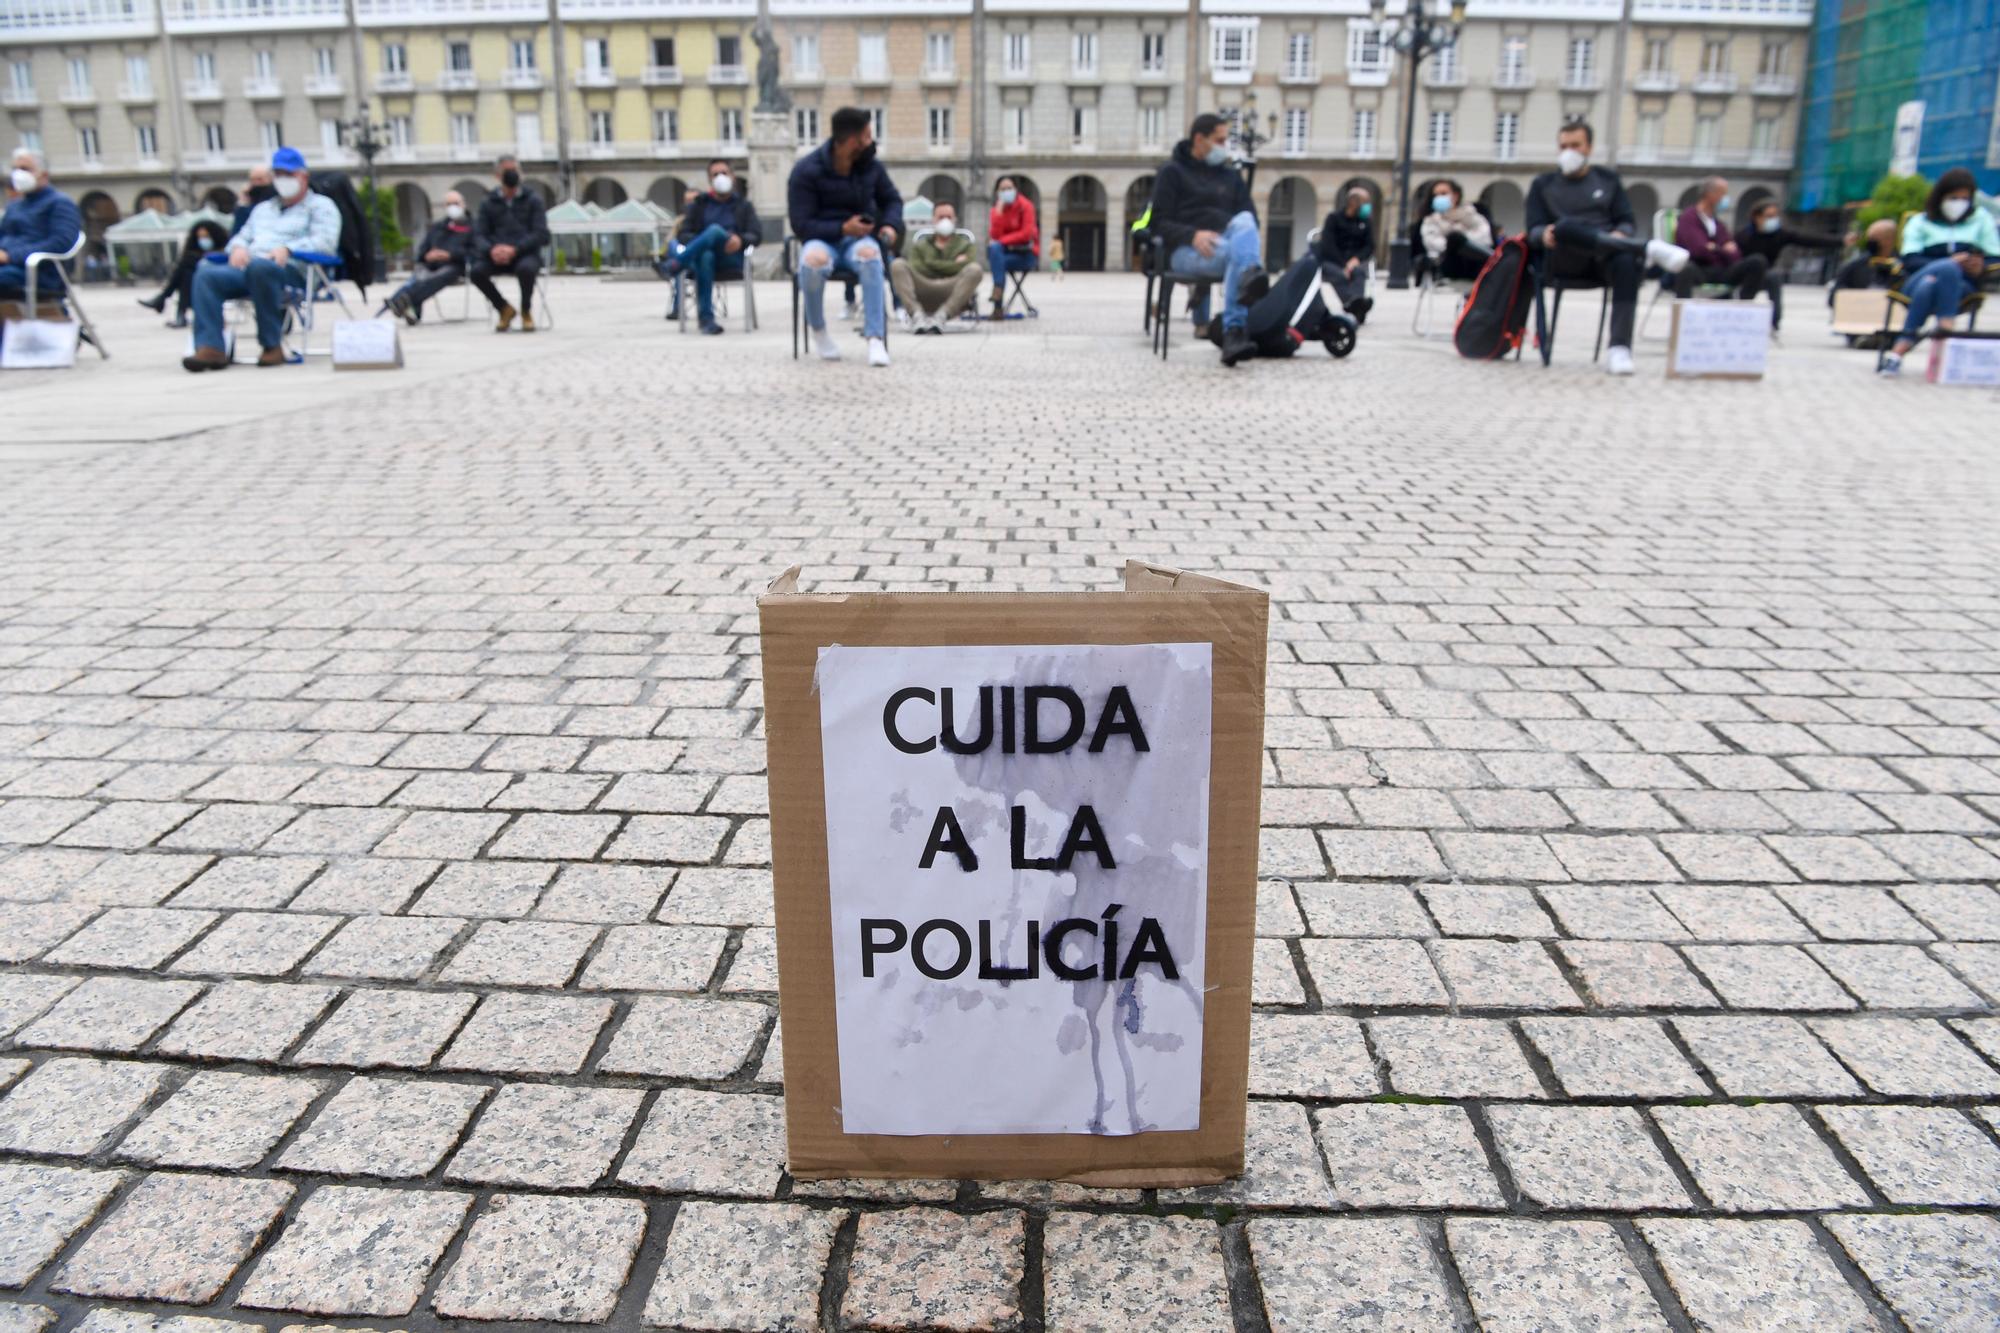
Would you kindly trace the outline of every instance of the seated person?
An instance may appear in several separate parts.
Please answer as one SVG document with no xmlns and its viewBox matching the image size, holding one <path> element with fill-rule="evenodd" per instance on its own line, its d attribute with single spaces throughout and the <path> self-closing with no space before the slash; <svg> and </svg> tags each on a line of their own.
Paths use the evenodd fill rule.
<svg viewBox="0 0 2000 1333">
<path fill-rule="evenodd" d="M 1735 238 L 1738 249 L 1747 258 L 1764 258 L 1767 266 L 1765 285 L 1772 304 L 1772 329 L 1774 336 L 1778 331 L 1782 316 L 1783 275 L 1779 270 L 1779 258 L 1785 247 L 1832 250 L 1843 246 L 1842 238 L 1795 231 L 1784 225 L 1779 202 L 1768 199 L 1754 208 L 1747 224 L 1738 231 Z"/>
<path fill-rule="evenodd" d="M 230 227 L 230 235 L 233 236 L 242 229 L 252 209 L 266 200 L 275 197 L 271 167 L 264 164 L 255 164 L 247 171 L 245 188 L 239 193 L 239 202 L 233 212 Z"/>
<path fill-rule="evenodd" d="M 461 193 L 454 188 L 443 195 L 444 217 L 431 224 L 417 247 L 418 260 L 410 280 L 389 297 L 384 307 L 414 326 L 420 321 L 422 304 L 437 293 L 465 278 L 472 244 L 472 228 Z"/>
<path fill-rule="evenodd" d="M 535 331 L 532 300 L 534 284 L 542 263 L 542 252 L 550 243 L 545 206 L 535 190 L 524 188 L 517 158 L 508 153 L 496 161 L 497 188 L 488 193 L 477 211 L 470 249 L 470 280 L 497 313 L 496 332 L 507 332 L 518 313 L 523 333 Z M 514 273 L 520 285 L 521 310 L 505 302 L 492 279 L 495 273 Z"/>
<path fill-rule="evenodd" d="M 1009 272 L 1034 272 L 1039 262 L 1039 231 L 1035 206 L 1019 189 L 1012 177 L 1001 177 L 996 185 L 995 201 L 989 217 L 988 265 L 993 278 L 991 319 L 1005 319 L 1005 289 Z"/>
<path fill-rule="evenodd" d="M 890 281 L 897 295 L 915 321 L 915 334 L 942 334 L 944 325 L 974 304 L 985 272 L 976 259 L 976 248 L 970 235 L 958 229 L 955 206 L 942 202 L 935 207 L 931 232 L 919 235 L 907 245 L 906 254 L 890 263 Z"/>
<path fill-rule="evenodd" d="M 1620 177 L 1611 169 L 1589 165 L 1593 134 L 1589 124 L 1579 119 L 1564 124 L 1558 134 L 1558 170 L 1539 174 L 1530 186 L 1525 209 L 1528 244 L 1542 252 L 1548 275 L 1559 277 L 1595 279 L 1611 289 L 1606 370 L 1615 376 L 1634 373 L 1631 349 L 1642 268 L 1648 261 L 1677 274 L 1688 261 L 1688 251 L 1658 239 L 1638 241 L 1634 216 Z"/>
<path fill-rule="evenodd" d="M 893 248 L 903 224 L 901 198 L 876 154 L 871 113 L 862 108 L 842 107 L 832 114 L 829 139 L 796 162 L 788 181 L 788 212 L 791 229 L 802 241 L 797 279 L 813 344 L 822 360 L 840 360 L 839 346 L 825 325 L 824 298 L 828 275 L 838 266 L 857 275 L 863 299 L 863 328 L 870 366 L 886 367 L 891 363 L 886 347 L 887 295 L 885 253 Z"/>
<path fill-rule="evenodd" d="M 68 196 L 51 185 L 44 157 L 34 149 L 19 147 L 12 153 L 7 206 L 0 218 L 0 298 L 12 300 L 26 296 L 26 262 L 31 253 L 67 253 L 83 229 L 79 208 Z M 46 263 L 37 266 L 37 300 L 60 297 L 66 286 L 60 264 Z"/>
<path fill-rule="evenodd" d="M 162 314 L 169 296 L 176 299 L 176 313 L 170 327 L 181 328 L 187 326 L 192 297 L 192 286 L 197 267 L 205 255 L 225 247 L 230 233 L 218 222 L 204 218 L 190 228 L 176 262 L 161 289 L 154 297 L 138 299 L 138 305 Z"/>
<path fill-rule="evenodd" d="M 1992 214 L 1975 206 L 1976 179 L 1966 168 L 1953 168 L 1943 172 L 1933 186 L 1922 214 L 1912 217 L 1904 229 L 1901 246 L 1904 280 L 1901 289 L 1910 306 L 1902 329 L 1878 369 L 1882 375 L 1898 375 L 1903 357 L 1918 339 L 1927 320 L 1936 315 L 1940 331 L 1952 331 L 1963 300 L 1976 290 L 1988 267 L 2000 262 L 2000 240 Z"/>
<path fill-rule="evenodd" d="M 714 316 L 714 285 L 717 274 L 736 276 L 743 274 L 743 249 L 761 243 L 761 227 L 754 207 L 746 196 L 735 193 L 736 183 L 727 160 L 718 158 L 707 164 L 709 190 L 694 196 L 685 208 L 676 231 L 676 246 L 662 269 L 670 279 L 685 269 L 693 271 L 696 281 L 697 314 L 701 333 L 720 336 L 724 331 Z"/>
<path fill-rule="evenodd" d="M 1769 262 L 1763 255 L 1746 255 L 1733 239 L 1722 216 L 1729 205 L 1728 182 L 1717 175 L 1705 180 L 1698 200 L 1679 214 L 1673 243 L 1687 251 L 1690 259 L 1676 274 L 1675 291 L 1680 299 L 1689 299 L 1698 284 L 1721 284 L 1732 288 L 1739 299 L 1751 300 L 1764 289 Z"/>
<path fill-rule="evenodd" d="M 223 336 L 223 306 L 228 300 L 247 298 L 252 302 L 260 351 L 257 364 L 261 367 L 285 364 L 282 337 L 287 289 L 303 289 L 305 274 L 293 257 L 296 252 L 331 254 L 337 252 L 342 228 L 340 212 L 332 200 L 310 190 L 307 164 L 296 148 L 279 147 L 271 160 L 275 196 L 254 206 L 242 229 L 229 241 L 227 263 L 202 263 L 193 284 L 194 352 L 181 363 L 190 372 L 226 369 L 230 363 Z"/>
<path fill-rule="evenodd" d="M 1364 321 L 1372 305 L 1372 299 L 1365 294 L 1367 267 L 1374 255 L 1375 243 L 1371 219 L 1372 205 L 1366 189 L 1351 186 L 1345 193 L 1337 210 L 1328 214 L 1321 227 L 1317 250 L 1322 262 L 1322 276 L 1331 285 L 1344 308 L 1358 323 Z"/>
<path fill-rule="evenodd" d="M 1835 274 L 1834 290 L 1860 290 L 1891 287 L 1898 271 L 1897 256 L 1897 223 L 1892 219 L 1882 217 L 1869 225 L 1858 252 L 1842 264 Z"/>
<path fill-rule="evenodd" d="M 1168 268 L 1177 278 L 1223 282 L 1221 361 L 1231 367 L 1255 354 L 1247 332 L 1247 307 L 1241 296 L 1246 279 L 1260 269 L 1261 239 L 1249 188 L 1230 158 L 1228 122 L 1216 114 L 1204 113 L 1194 119 L 1188 137 L 1176 145 L 1169 161 L 1158 170 L 1150 210 L 1152 231 L 1163 239 Z M 1194 317 L 1198 325 L 1208 322 L 1208 294 L 1204 291 L 1197 301 Z"/>
<path fill-rule="evenodd" d="M 1429 206 L 1418 227 L 1425 252 L 1442 278 L 1466 281 L 1476 279 L 1493 252 L 1492 224 L 1475 207 L 1464 202 L 1462 190 L 1455 180 L 1436 181 L 1432 188 Z"/>
</svg>

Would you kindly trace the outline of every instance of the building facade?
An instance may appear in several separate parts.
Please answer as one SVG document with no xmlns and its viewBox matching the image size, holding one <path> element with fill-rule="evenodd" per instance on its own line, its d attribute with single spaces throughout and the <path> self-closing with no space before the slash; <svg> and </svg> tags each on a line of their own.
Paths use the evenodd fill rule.
<svg viewBox="0 0 2000 1333">
<path fill-rule="evenodd" d="M 1255 192 L 1274 264 L 1292 257 L 1349 186 L 1367 191 L 1385 222 L 1395 221 L 1395 169 L 1406 114 L 1413 116 L 1414 185 L 1449 175 L 1516 230 L 1528 181 L 1552 162 L 1557 126 L 1574 115 L 1593 121 L 1601 158 L 1622 168 L 1645 228 L 1655 208 L 1678 206 L 1711 172 L 1731 175 L 1740 208 L 1784 192 L 1799 138 L 1799 78 L 1807 63 L 1812 0 L 1630 0 L 1572 0 L 1474 0 L 1456 44 L 1422 63 L 1412 100 L 1407 60 L 1392 41 L 1402 2 L 1379 27 L 1362 0 L 765 0 L 783 76 L 790 139 L 801 152 L 823 139 L 833 108 L 855 104 L 873 111 L 883 156 L 904 191 L 983 210 L 998 175 L 1011 174 L 1041 209 L 1045 236 L 1063 235 L 1074 268 L 1120 267 L 1130 261 L 1129 224 L 1145 209 L 1155 170 L 1199 110 L 1223 111 L 1256 146 Z M 98 228 L 137 208 L 217 201 L 279 142 L 298 145 L 315 165 L 358 170 L 356 121 L 364 105 L 379 149 L 374 166 L 411 232 L 453 186 L 474 198 L 490 184 L 494 156 L 514 151 L 538 190 L 609 206 L 636 196 L 676 210 L 712 156 L 745 157 L 756 94 L 758 0 L 352 0 L 300 0 L 0 0 L 0 133 L 41 148 Z"/>
</svg>

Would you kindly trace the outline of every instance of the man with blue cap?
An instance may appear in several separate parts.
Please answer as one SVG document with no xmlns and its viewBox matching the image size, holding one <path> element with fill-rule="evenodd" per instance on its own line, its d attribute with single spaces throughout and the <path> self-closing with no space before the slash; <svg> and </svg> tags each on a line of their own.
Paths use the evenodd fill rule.
<svg viewBox="0 0 2000 1333">
<path fill-rule="evenodd" d="M 298 253 L 336 253 L 341 235 L 341 217 L 335 202 L 310 190 L 306 161 L 295 148 L 279 147 L 270 163 L 276 195 L 257 204 L 229 243 L 226 264 L 203 263 L 193 283 L 194 353 L 182 360 L 189 372 L 225 369 L 230 363 L 223 336 L 223 305 L 229 300 L 248 298 L 253 304 L 260 352 L 258 366 L 283 365 L 282 333 L 287 288 L 304 288 L 305 276 L 292 257 Z"/>
</svg>

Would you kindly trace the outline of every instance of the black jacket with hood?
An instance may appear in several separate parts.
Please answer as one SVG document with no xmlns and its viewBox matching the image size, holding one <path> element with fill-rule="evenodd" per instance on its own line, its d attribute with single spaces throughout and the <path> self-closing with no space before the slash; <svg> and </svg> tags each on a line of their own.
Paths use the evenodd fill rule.
<svg viewBox="0 0 2000 1333">
<path fill-rule="evenodd" d="M 1323 262 L 1343 266 L 1350 259 L 1360 259 L 1364 264 L 1373 256 L 1375 247 L 1372 220 L 1357 215 L 1351 216 L 1339 209 L 1327 215 L 1322 224 L 1317 252 Z"/>
<path fill-rule="evenodd" d="M 1248 185 L 1233 165 L 1213 166 L 1194 157 L 1189 139 L 1176 144 L 1169 162 L 1159 170 L 1153 192 L 1149 229 L 1164 240 L 1168 256 L 1182 245 L 1191 244 L 1196 231 L 1223 231 L 1238 212 L 1255 212 Z"/>
</svg>

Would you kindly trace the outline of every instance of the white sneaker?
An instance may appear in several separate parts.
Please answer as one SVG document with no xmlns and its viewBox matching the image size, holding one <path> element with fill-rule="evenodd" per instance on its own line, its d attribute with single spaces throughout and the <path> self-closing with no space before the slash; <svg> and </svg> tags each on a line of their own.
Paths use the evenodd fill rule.
<svg viewBox="0 0 2000 1333">
<path fill-rule="evenodd" d="M 1895 377 L 1900 375 L 1902 357 L 1892 352 L 1884 355 L 1877 369 L 1877 374 L 1886 377 Z"/>
<path fill-rule="evenodd" d="M 898 309 L 895 313 L 899 326 L 908 329 L 911 324 L 911 315 L 907 309 Z"/>
<path fill-rule="evenodd" d="M 850 302 L 844 306 L 843 315 L 843 321 L 852 322 L 860 317 L 861 309 L 858 303 Z"/>
<path fill-rule="evenodd" d="M 1658 239 L 1648 240 L 1645 251 L 1647 260 L 1670 274 L 1676 274 L 1684 268 L 1690 257 L 1689 251 L 1682 247 Z"/>
<path fill-rule="evenodd" d="M 812 340 L 816 351 L 821 358 L 828 361 L 837 361 L 841 359 L 840 347 L 828 329 L 821 328 L 812 331 Z"/>
<path fill-rule="evenodd" d="M 1630 348 L 1621 346 L 1613 346 L 1606 352 L 1606 369 L 1608 374 L 1615 376 L 1629 376 L 1634 374 L 1634 363 Z"/>
<path fill-rule="evenodd" d="M 889 367 L 891 362 L 884 340 L 879 338 L 871 338 L 867 340 L 868 362 L 871 367 Z"/>
</svg>

